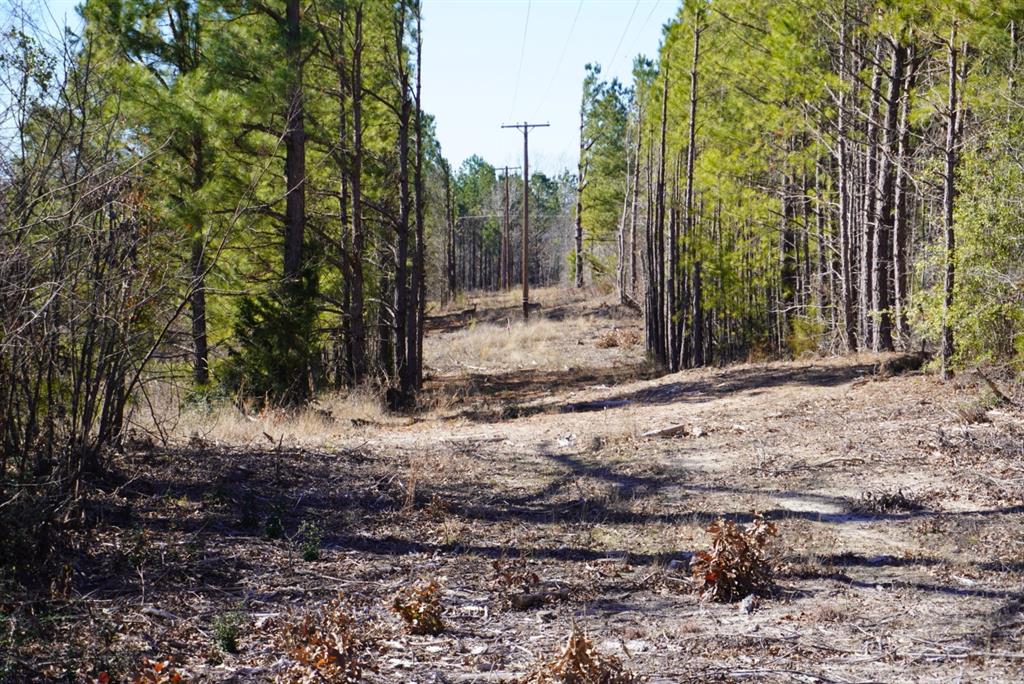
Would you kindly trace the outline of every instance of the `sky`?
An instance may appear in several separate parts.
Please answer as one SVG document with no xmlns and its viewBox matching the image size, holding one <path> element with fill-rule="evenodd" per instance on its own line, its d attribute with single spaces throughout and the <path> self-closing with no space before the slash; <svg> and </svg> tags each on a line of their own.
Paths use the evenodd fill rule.
<svg viewBox="0 0 1024 684">
<path fill-rule="evenodd" d="M 674 16 L 681 0 L 423 0 L 424 47 L 422 96 L 424 110 L 434 115 L 443 153 L 456 167 L 475 153 L 494 165 L 520 166 L 522 155 L 522 134 L 516 129 L 502 129 L 500 125 L 524 122 L 549 123 L 551 127 L 533 129 L 530 135 L 530 169 L 552 174 L 577 165 L 578 121 L 584 67 L 588 62 L 601 64 L 603 76 L 631 84 L 632 59 L 638 54 L 655 57 L 662 36 L 662 26 Z M 39 0 L 57 20 L 77 23 L 74 8 L 80 0 Z"/>
<path fill-rule="evenodd" d="M 656 56 L 664 24 L 674 16 L 680 0 L 423 0 L 423 109 L 436 117 L 436 127 L 444 155 L 456 166 L 475 153 L 494 165 L 520 166 L 522 155 L 522 133 L 516 129 L 501 129 L 502 124 L 527 122 L 550 123 L 550 127 L 533 129 L 530 134 L 530 168 L 553 174 L 566 167 L 575 170 L 577 158 L 579 110 L 585 64 L 599 63 L 606 78 L 616 77 L 630 85 L 633 56 L 640 54 Z"/>
</svg>

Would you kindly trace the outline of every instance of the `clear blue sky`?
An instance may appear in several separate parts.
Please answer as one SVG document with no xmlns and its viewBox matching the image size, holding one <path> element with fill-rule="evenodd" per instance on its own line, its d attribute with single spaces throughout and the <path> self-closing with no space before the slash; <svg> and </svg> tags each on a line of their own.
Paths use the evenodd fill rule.
<svg viewBox="0 0 1024 684">
<path fill-rule="evenodd" d="M 640 53 L 654 57 L 661 38 L 662 26 L 674 15 L 681 0 L 423 0 L 424 55 L 423 108 L 435 116 L 444 154 L 456 166 L 475 153 L 494 165 L 521 164 L 522 136 L 516 129 L 500 129 L 501 124 L 525 121 L 550 122 L 550 128 L 534 130 L 530 137 L 531 168 L 554 174 L 563 168 L 575 168 L 578 131 L 578 111 L 585 63 L 600 63 L 607 78 L 615 76 L 629 85 L 633 57 Z M 35 0 L 61 22 L 65 17 L 76 23 L 74 8 L 80 0 Z"/>
<path fill-rule="evenodd" d="M 525 121 L 550 122 L 550 128 L 534 130 L 530 136 L 530 168 L 552 173 L 566 167 L 576 169 L 579 107 L 585 63 L 601 63 L 604 75 L 630 84 L 633 57 L 639 53 L 654 57 L 659 46 L 663 24 L 673 17 L 681 0 L 424 0 L 423 13 L 424 50 L 423 81 L 423 107 L 437 117 L 437 131 L 445 156 L 456 165 L 475 153 L 494 165 L 520 165 L 523 136 L 515 129 L 500 129 L 501 124 Z"/>
</svg>

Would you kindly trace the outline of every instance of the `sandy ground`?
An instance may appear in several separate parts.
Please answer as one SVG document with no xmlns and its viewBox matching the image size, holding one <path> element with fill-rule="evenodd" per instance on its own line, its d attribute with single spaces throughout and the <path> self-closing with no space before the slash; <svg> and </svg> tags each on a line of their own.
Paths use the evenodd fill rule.
<svg viewBox="0 0 1024 684">
<path fill-rule="evenodd" d="M 517 337 L 522 353 L 511 370 L 494 361 L 503 308 L 482 302 L 473 316 L 439 319 L 428 340 L 427 410 L 409 419 L 347 424 L 332 432 L 331 443 L 305 447 L 301 436 L 261 450 L 204 442 L 126 454 L 116 478 L 96 485 L 70 565 L 67 597 L 49 607 L 58 617 L 35 629 L 53 640 L 48 656 L 34 647 L 42 636 L 19 643 L 20 672 L 56 675 L 74 657 L 76 676 L 133 672 L 142 657 L 171 659 L 173 668 L 198 681 L 274 681 L 294 664 L 282 627 L 339 594 L 360 635 L 368 637 L 366 680 L 373 682 L 512 682 L 557 653 L 574 624 L 586 631 L 599 649 L 649 681 L 1007 682 L 1024 680 L 1024 414 L 1012 404 L 995 405 L 970 377 L 945 385 L 929 374 L 876 377 L 877 356 L 751 364 L 657 376 L 624 330 L 638 329 L 638 320 L 609 301 L 571 299 L 545 308 L 552 331 Z M 748 522 L 756 511 L 777 524 L 779 568 L 772 594 L 741 605 L 703 602 L 688 582 L 688 560 L 708 544 L 707 526 L 719 517 Z M 389 606 L 401 588 L 431 579 L 439 582 L 447 630 L 436 636 L 409 636 Z M 501 580 L 513 567 L 556 589 L 548 604 L 514 610 Z M 303 522 L 321 530 L 319 560 L 300 559 Z M 237 654 L 218 649 L 218 623 L 238 625 Z M 270 519 L 280 519 L 284 537 L 267 538 Z M 623 335 L 624 346 L 597 344 L 609 335 Z M 24 624 L 35 624 L 25 610 L 9 609 Z M 678 426 L 677 436 L 644 436 Z"/>
</svg>

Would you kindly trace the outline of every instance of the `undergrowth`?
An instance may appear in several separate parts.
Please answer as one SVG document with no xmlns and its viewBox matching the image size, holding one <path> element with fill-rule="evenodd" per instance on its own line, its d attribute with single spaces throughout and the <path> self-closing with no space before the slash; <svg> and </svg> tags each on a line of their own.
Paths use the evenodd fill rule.
<svg viewBox="0 0 1024 684">
<path fill-rule="evenodd" d="M 881 514 L 922 511 L 925 507 L 919 498 L 912 494 L 904 493 L 900 488 L 893 492 L 886 491 L 878 492 L 863 492 L 854 509 L 860 513 Z"/>
<path fill-rule="evenodd" d="M 296 663 L 288 670 L 285 682 L 336 682 L 351 684 L 362 681 L 364 669 L 370 669 L 368 654 L 371 643 L 364 631 L 345 610 L 341 599 L 334 599 L 321 607 L 305 614 L 298 619 L 285 624 L 278 635 L 278 643 Z"/>
<path fill-rule="evenodd" d="M 518 684 L 630 684 L 641 681 L 635 674 L 624 668 L 620 660 L 614 656 L 601 654 L 584 632 L 574 625 L 572 632 L 558 657 L 537 667 Z"/>
<path fill-rule="evenodd" d="M 693 578 L 702 597 L 713 601 L 730 602 L 742 599 L 749 595 L 767 593 L 772 586 L 775 567 L 773 546 L 778 533 L 775 525 L 757 513 L 750 522 L 741 526 L 730 520 L 719 519 L 710 525 L 707 530 L 712 538 L 711 549 L 697 553 L 691 566 Z"/>
<path fill-rule="evenodd" d="M 422 635 L 436 635 L 444 631 L 443 610 L 440 598 L 440 585 L 434 580 L 403 589 L 394 598 L 392 606 L 394 612 L 404 621 L 408 633 Z"/>
<path fill-rule="evenodd" d="M 226 653 L 237 653 L 238 649 L 238 640 L 240 632 L 241 618 L 239 614 L 235 612 L 230 612 L 225 614 L 217 616 L 214 620 L 213 625 L 213 630 L 216 642 L 219 648 Z"/>
</svg>

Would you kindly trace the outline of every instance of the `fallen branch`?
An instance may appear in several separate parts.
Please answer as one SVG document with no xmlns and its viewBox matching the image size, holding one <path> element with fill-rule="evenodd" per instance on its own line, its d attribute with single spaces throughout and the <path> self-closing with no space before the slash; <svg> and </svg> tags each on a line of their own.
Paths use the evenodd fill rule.
<svg viewBox="0 0 1024 684">
<path fill-rule="evenodd" d="M 569 599 L 569 591 L 565 589 L 545 589 L 545 590 L 509 595 L 509 603 L 512 608 L 518 610 L 526 610 Z"/>
<path fill-rule="evenodd" d="M 575 412 L 589 412 L 621 407 L 629 404 L 631 402 L 626 399 L 615 399 L 613 400 L 605 400 L 582 402 L 564 405 L 560 411 L 564 413 Z"/>
<path fill-rule="evenodd" d="M 642 308 L 638 302 L 634 300 L 631 296 L 625 293 L 622 293 L 621 300 L 621 304 L 629 308 L 638 313 L 642 313 Z"/>
<path fill-rule="evenodd" d="M 987 377 L 979 367 L 976 371 L 977 374 L 987 386 L 992 393 L 998 400 L 1002 404 L 1016 405 L 1015 402 L 999 389 L 991 379 Z"/>
<path fill-rule="evenodd" d="M 687 436 L 701 437 L 707 434 L 705 430 L 699 427 L 690 428 L 685 424 L 670 426 L 665 428 L 657 429 L 646 432 L 640 436 L 644 438 L 655 437 L 664 437 Z"/>
</svg>

